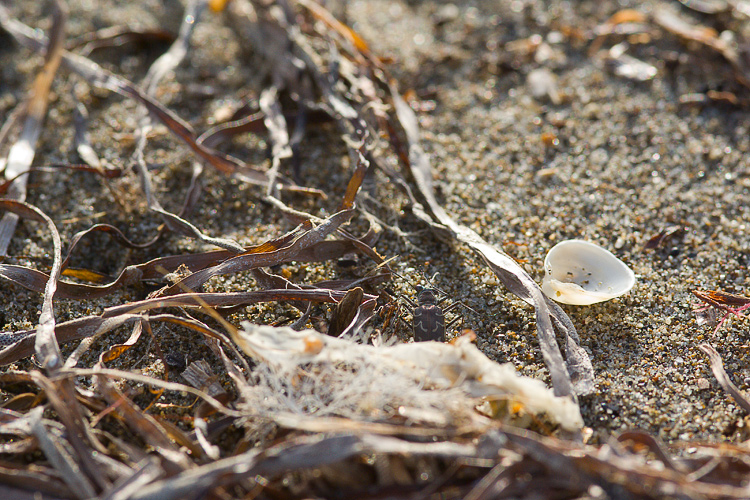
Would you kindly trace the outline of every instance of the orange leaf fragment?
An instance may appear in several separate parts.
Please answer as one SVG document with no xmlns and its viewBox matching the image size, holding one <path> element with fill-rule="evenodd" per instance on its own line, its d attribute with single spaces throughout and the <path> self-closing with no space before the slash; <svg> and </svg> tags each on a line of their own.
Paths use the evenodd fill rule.
<svg viewBox="0 0 750 500">
<path fill-rule="evenodd" d="M 636 10 L 630 9 L 625 9 L 619 11 L 613 15 L 607 20 L 606 24 L 611 25 L 616 25 L 626 23 L 642 23 L 647 20 L 646 15 Z"/>
<path fill-rule="evenodd" d="M 230 0 L 209 0 L 208 4 L 210 9 L 214 12 L 220 12 L 224 10 L 228 4 Z"/>
</svg>

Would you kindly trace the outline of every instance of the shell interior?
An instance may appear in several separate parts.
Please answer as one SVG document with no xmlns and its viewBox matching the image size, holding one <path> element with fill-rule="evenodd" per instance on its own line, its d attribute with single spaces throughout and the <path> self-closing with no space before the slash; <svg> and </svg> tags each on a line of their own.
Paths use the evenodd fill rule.
<svg viewBox="0 0 750 500">
<path fill-rule="evenodd" d="M 610 252 L 594 244 L 580 240 L 566 240 L 554 246 L 548 253 L 545 260 L 545 275 L 542 285 L 542 291 L 551 298 L 561 303 L 577 305 L 588 305 L 612 299 L 628 292 L 636 284 L 635 275 L 629 267 Z"/>
</svg>

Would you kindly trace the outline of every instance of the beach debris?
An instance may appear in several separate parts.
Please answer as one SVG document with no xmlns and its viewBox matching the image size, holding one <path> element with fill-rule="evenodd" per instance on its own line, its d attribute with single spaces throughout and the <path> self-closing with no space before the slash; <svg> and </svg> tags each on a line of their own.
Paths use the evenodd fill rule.
<svg viewBox="0 0 750 500">
<path fill-rule="evenodd" d="M 530 94 L 537 99 L 548 99 L 554 104 L 560 104 L 561 98 L 557 82 L 557 76 L 546 68 L 531 70 L 527 77 L 527 84 Z"/>
<path fill-rule="evenodd" d="M 686 94 L 680 96 L 679 101 L 681 104 L 692 105 L 702 105 L 714 103 L 723 104 L 731 106 L 747 106 L 747 100 L 739 98 L 735 93 L 727 91 L 710 90 L 704 93 L 694 92 Z"/>
<path fill-rule="evenodd" d="M 65 39 L 65 29 L 67 18 L 67 8 L 63 2 L 58 1 L 54 3 L 53 23 L 48 42 L 44 44 L 45 53 L 45 64 L 36 77 L 28 95 L 26 103 L 22 107 L 23 125 L 18 139 L 13 145 L 4 161 L 4 177 L 9 184 L 4 194 L 6 198 L 22 202 L 26 200 L 29 174 L 36 152 L 37 145 L 47 113 L 51 87 L 61 62 Z M 0 220 L 0 256 L 5 256 L 19 220 L 19 215 L 11 212 L 5 212 Z M 19 115 L 11 114 L 8 126 L 13 125 Z"/>
<path fill-rule="evenodd" d="M 716 14 L 725 13 L 731 11 L 737 4 L 741 4 L 746 2 L 737 2 L 725 0 L 679 0 L 681 4 L 682 4 L 687 8 L 703 14 Z"/>
<path fill-rule="evenodd" d="M 643 246 L 643 251 L 657 249 L 665 245 L 669 241 L 673 239 L 682 238 L 686 232 L 685 227 L 677 225 L 672 225 L 663 229 L 657 234 L 649 239 Z"/>
<path fill-rule="evenodd" d="M 0 163 L 3 174 L 1 211 L 45 226 L 46 252 L 0 262 L 0 280 L 43 294 L 38 328 L 0 333 L 0 365 L 15 364 L 0 371 L 0 449 L 3 453 L 1 497 L 180 499 L 188 497 L 334 498 L 441 496 L 447 498 L 565 497 L 690 498 L 749 498 L 747 447 L 725 441 L 713 444 L 674 440 L 671 451 L 646 432 L 628 431 L 596 445 L 580 443 L 593 429 L 582 429 L 574 395 L 606 389 L 608 381 L 594 387 L 591 363 L 566 313 L 545 295 L 516 259 L 488 243 L 442 208 L 433 188 L 434 176 L 414 112 L 431 112 L 436 102 L 410 100 L 405 110 L 391 75 L 359 35 L 314 0 L 281 1 L 239 0 L 186 0 L 177 36 L 158 29 L 107 28 L 55 45 L 61 17 L 53 18 L 49 32 L 23 25 L 0 6 L 0 23 L 14 40 L 48 57 L 42 74 L 52 69 L 52 60 L 84 78 L 59 82 L 54 92 L 38 92 L 55 71 L 34 80 L 27 104 L 50 101 L 50 118 L 73 109 L 64 88 L 79 86 L 80 100 L 101 116 L 113 115 L 102 89 L 115 90 L 149 112 L 136 111 L 137 129 L 125 147 L 136 146 L 135 166 L 121 160 L 104 138 L 88 141 L 83 106 L 74 148 L 90 166 L 60 163 L 68 144 L 25 130 L 46 114 L 17 104 L 0 130 L 0 146 L 8 134 L 20 135 Z M 364 202 L 376 202 L 395 185 L 409 198 L 414 213 L 439 235 L 468 245 L 496 275 L 486 285 L 502 284 L 536 309 L 538 340 L 554 391 L 482 356 L 468 333 L 451 341 L 392 345 L 360 328 L 376 307 L 372 286 L 391 277 L 386 262 L 374 248 L 379 226 Z M 110 223 L 60 232 L 69 241 L 65 255 L 55 224 L 81 224 L 84 220 L 50 218 L 21 198 L 30 170 L 75 170 L 144 184 L 135 197 L 123 197 L 123 209 L 141 204 L 157 233 L 138 244 Z M 194 226 L 189 217 L 199 198 L 204 165 L 252 185 L 241 197 L 269 206 L 293 225 L 273 231 L 277 216 L 246 230 L 250 240 L 216 240 L 207 230 L 226 236 L 220 225 Z M 237 316 L 254 314 L 245 305 L 278 301 L 308 312 L 310 302 L 336 304 L 329 332 L 342 338 L 268 327 L 267 338 L 239 332 L 255 355 L 252 365 L 227 336 Z M 298 154 L 307 126 L 336 123 L 349 155 L 349 183 L 339 208 L 327 197 L 341 190 L 332 177 L 316 189 Z M 158 253 L 166 246 L 128 255 L 121 273 L 69 268 L 92 237 L 105 237 L 126 249 L 147 249 L 169 230 L 202 245 L 169 257 Z M 516 70 L 528 63 L 566 72 L 560 33 L 576 45 L 587 38 L 585 24 L 505 44 Z M 229 10 L 223 18 L 250 57 L 226 65 L 237 81 L 216 79 L 203 54 L 189 52 L 204 40 L 219 43 L 223 34 L 197 14 L 207 2 L 212 11 Z M 289 281 L 299 276 L 320 279 L 318 274 L 289 271 L 289 265 L 345 259 L 360 265 L 351 255 L 365 256 L 383 272 L 314 283 Z M 632 47 L 660 39 L 648 13 L 620 10 L 596 35 L 625 38 Z M 146 131 L 159 122 L 179 140 L 176 146 L 194 154 L 192 175 L 160 177 L 162 146 Z M 114 71 L 132 74 L 166 46 L 118 58 L 121 43 L 173 44 L 152 64 L 145 79 L 135 84 Z M 740 57 L 732 67 L 744 69 L 744 43 L 727 30 L 719 34 L 708 31 L 702 45 L 731 56 L 736 44 Z M 702 292 L 709 312 L 741 313 L 748 298 L 718 291 Z M 744 95 L 730 90 L 703 90 L 705 94 L 688 94 L 680 101 L 747 105 Z M 245 134 L 257 135 L 270 147 L 269 168 L 246 160 Z M 750 408 L 722 367 L 714 350 L 711 369 L 744 409 Z M 177 363 L 170 362 L 163 333 L 171 337 L 190 333 L 179 343 Z M 462 8 L 448 3 L 436 23 L 463 21 Z M 370 223 L 366 235 L 357 238 L 348 222 L 364 214 Z M 548 149 L 568 139 L 545 131 L 540 141 Z M 229 291 L 214 278 L 235 275 L 241 291 Z M 106 47 L 109 73 L 88 57 Z M 73 310 L 58 301 L 108 299 Z M 707 10 L 722 0 L 685 0 L 688 6 Z M 701 38 L 703 29 L 691 22 L 681 39 Z M 250 62 L 257 79 L 239 79 L 244 62 Z M 168 191 L 186 179 L 183 203 Z M 232 198 L 233 192 L 205 185 L 211 196 Z M 563 168 L 552 163 L 536 173 L 542 179 Z M 672 248 L 668 229 L 653 244 Z M 186 366 L 186 386 L 169 380 Z M 111 138 L 131 137 L 127 121 Z M 670 54 L 662 67 L 690 60 Z M 423 333 L 442 335 L 441 329 L 420 323 Z M 247 290 L 243 275 L 251 275 L 259 290 Z M 562 414 L 568 418 L 552 429 L 545 424 Z M 94 367 L 88 367 L 91 351 L 102 350 Z M 35 353 L 40 370 L 21 360 Z M 353 206 L 361 185 L 369 196 Z M 711 385 L 701 376 L 696 387 L 705 392 Z M 72 351 L 55 345 L 82 340 Z M 97 89 L 88 100 L 84 80 Z M 662 45 L 644 54 L 654 61 Z M 179 161 L 168 167 L 176 174 L 182 167 Z M 365 335 L 375 346 L 356 343 Z M 698 89 L 725 88 L 712 82 Z M 746 1 L 730 3 L 737 13 Z M 235 214 L 218 212 L 216 222 Z M 76 19 L 76 33 L 88 22 Z M 199 84 L 185 77 L 202 74 Z M 294 325 L 307 324 L 307 312 Z M 543 92 L 540 103 L 555 99 Z M 430 296 L 417 301 L 432 307 Z M 373 173 L 390 181 L 380 185 Z"/>
<path fill-rule="evenodd" d="M 734 398 L 737 403 L 746 413 L 750 414 L 750 401 L 737 387 L 731 380 L 724 368 L 722 358 L 714 348 L 708 343 L 704 343 L 698 347 L 708 356 L 712 372 L 722 388 Z"/>
<path fill-rule="evenodd" d="M 716 322 L 716 311 L 719 310 L 726 312 L 718 322 L 714 332 L 715 336 L 732 313 L 739 318 L 745 317 L 742 313 L 750 308 L 750 297 L 730 293 L 721 291 L 708 291 L 694 290 L 693 294 L 708 305 L 694 311 L 698 317 L 697 321 L 699 325 Z"/>
<path fill-rule="evenodd" d="M 653 22 L 666 31 L 686 41 L 697 43 L 718 52 L 728 61 L 734 70 L 737 80 L 746 86 L 750 85 L 747 65 L 740 53 L 736 43 L 723 37 L 715 30 L 709 27 L 693 24 L 678 16 L 670 10 L 665 8 L 659 8 L 653 15 Z"/>
<path fill-rule="evenodd" d="M 589 48 L 589 55 L 598 54 L 605 41 L 611 37 L 626 38 L 628 44 L 648 44 L 661 36 L 659 32 L 673 35 L 684 42 L 691 52 L 702 46 L 721 55 L 731 68 L 737 81 L 746 87 L 750 87 L 750 68 L 747 62 L 747 46 L 743 39 L 729 29 L 718 31 L 712 27 L 699 24 L 670 8 L 662 6 L 647 14 L 638 10 L 628 9 L 617 12 L 606 22 L 598 26 L 593 32 L 594 38 Z M 646 63 L 621 52 L 613 54 L 608 50 L 605 59 L 618 75 L 642 81 L 649 80 L 656 75 L 656 68 Z M 721 15 L 730 11 L 745 17 L 750 15 L 750 8 L 748 2 L 736 2 L 680 0 L 687 8 L 706 14 Z M 688 104 L 710 102 L 716 100 L 736 105 L 732 92 L 726 92 L 722 90 L 713 96 L 700 93 L 690 93 L 680 100 Z"/>
<path fill-rule="evenodd" d="M 627 54 L 628 44 L 624 43 L 620 43 L 610 48 L 605 59 L 607 66 L 612 70 L 615 75 L 623 77 L 630 80 L 644 82 L 653 79 L 657 74 L 657 68 L 650 64 Z"/>
<path fill-rule="evenodd" d="M 363 302 L 364 292 L 361 287 L 355 287 L 348 290 L 344 296 L 337 304 L 333 311 L 327 334 L 331 336 L 337 337 L 347 332 L 354 323 L 360 310 L 360 306 Z"/>
<path fill-rule="evenodd" d="M 606 249 L 582 240 L 566 240 L 555 245 L 547 254 L 544 265 L 545 275 L 542 285 L 542 291 L 557 302 L 574 305 L 588 305 L 609 300 L 622 295 L 632 289 L 636 282 L 634 273 L 627 265 Z"/>
<path fill-rule="evenodd" d="M 543 414 L 565 429 L 572 431 L 580 429 L 583 423 L 577 405 L 571 397 L 558 397 L 540 380 L 519 376 L 511 363 L 499 364 L 486 357 L 471 341 L 471 335 L 460 337 L 451 343 L 429 342 L 389 345 L 363 345 L 348 339 L 330 337 L 312 330 L 296 331 L 290 328 L 256 325 L 245 322 L 242 330 L 231 332 L 233 339 L 242 350 L 256 360 L 257 365 L 252 374 L 253 383 L 239 388 L 243 398 L 242 408 L 253 415 L 285 418 L 290 415 L 322 417 L 335 416 L 361 421 L 382 421 L 397 417 L 401 407 L 410 410 L 411 419 L 418 419 L 417 415 L 424 415 L 426 424 L 438 417 L 452 424 L 480 424 L 483 419 L 474 409 L 482 398 L 510 400 L 522 404 L 526 411 L 533 414 Z"/>
<path fill-rule="evenodd" d="M 624 9 L 614 14 L 603 24 L 595 28 L 594 33 L 595 37 L 588 50 L 590 56 L 598 53 L 606 39 L 611 36 L 629 37 L 634 36 L 648 35 L 651 28 L 648 24 L 648 18 L 644 13 L 631 9 Z"/>
</svg>

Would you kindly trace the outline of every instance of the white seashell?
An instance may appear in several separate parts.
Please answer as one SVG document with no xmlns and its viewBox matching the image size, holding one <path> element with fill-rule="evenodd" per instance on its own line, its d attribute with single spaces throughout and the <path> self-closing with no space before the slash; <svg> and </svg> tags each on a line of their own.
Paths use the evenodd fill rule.
<svg viewBox="0 0 750 500">
<path fill-rule="evenodd" d="M 636 284 L 635 275 L 628 266 L 609 251 L 594 244 L 580 240 L 566 240 L 555 245 L 547 254 L 544 265 L 545 273 L 541 289 L 546 295 L 558 302 L 575 305 L 588 305 L 609 300 L 627 293 Z"/>
</svg>

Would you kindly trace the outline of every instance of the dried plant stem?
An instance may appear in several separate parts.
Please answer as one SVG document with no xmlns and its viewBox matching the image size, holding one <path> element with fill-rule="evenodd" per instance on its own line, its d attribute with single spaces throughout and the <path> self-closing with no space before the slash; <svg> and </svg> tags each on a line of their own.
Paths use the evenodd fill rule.
<svg viewBox="0 0 750 500">
<path fill-rule="evenodd" d="M 36 144 L 40 134 L 47 109 L 49 92 L 53 81 L 61 62 L 64 44 L 67 9 L 62 0 L 56 0 L 53 26 L 51 30 L 45 63 L 41 71 L 37 76 L 29 93 L 26 116 L 20 136 L 9 152 L 5 173 L 5 179 L 14 179 L 9 188 L 6 197 L 18 201 L 25 201 L 27 192 L 28 174 L 35 154 Z M 17 214 L 6 213 L 0 221 L 0 255 L 6 255 L 8 247 L 15 231 L 19 218 Z"/>
</svg>

